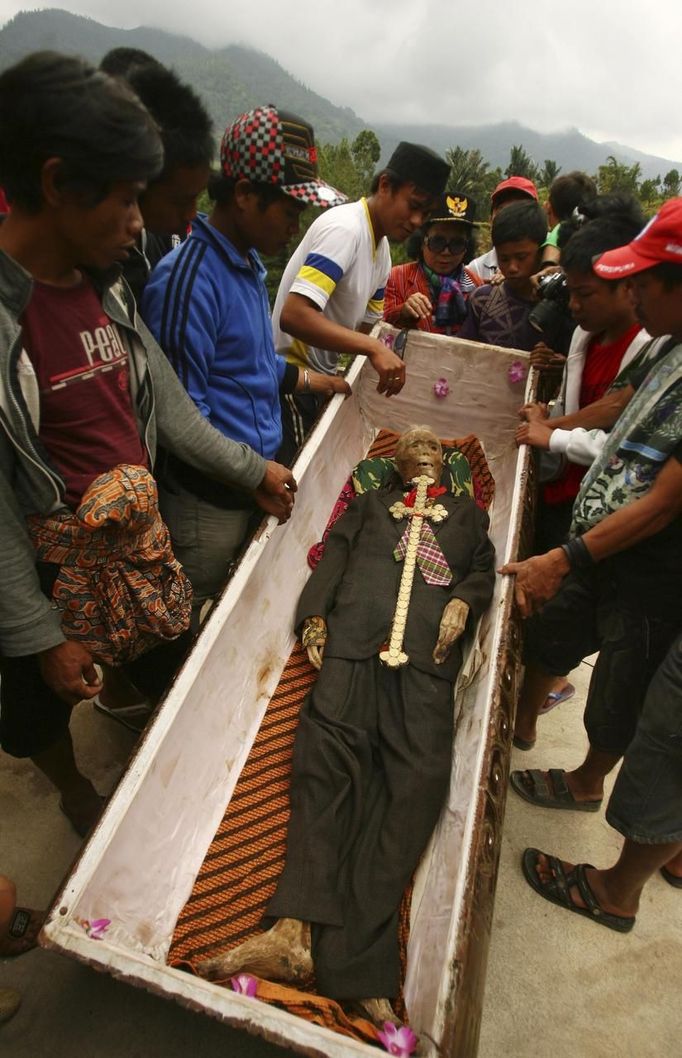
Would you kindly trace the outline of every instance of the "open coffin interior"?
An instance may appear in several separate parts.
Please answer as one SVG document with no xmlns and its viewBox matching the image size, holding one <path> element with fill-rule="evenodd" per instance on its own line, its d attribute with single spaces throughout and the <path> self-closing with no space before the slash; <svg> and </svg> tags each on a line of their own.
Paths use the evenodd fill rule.
<svg viewBox="0 0 682 1058">
<path fill-rule="evenodd" d="M 305 1053 L 325 1055 L 377 1053 L 363 1044 L 347 1039 L 165 965 L 174 926 L 224 812 L 293 644 L 293 613 L 308 571 L 306 552 L 320 537 L 330 512 L 351 468 L 363 458 L 380 427 L 398 431 L 423 422 L 444 438 L 476 434 L 483 446 L 496 484 L 490 531 L 499 564 L 516 551 L 521 510 L 520 473 L 523 457 L 512 442 L 524 384 L 509 381 L 508 368 L 524 354 L 430 335 L 412 334 L 407 349 L 408 382 L 399 398 L 386 399 L 375 392 L 376 377 L 366 361 L 351 368 L 352 400 L 334 399 L 302 452 L 295 469 L 299 485 L 294 517 L 279 529 L 270 518 L 247 551 L 155 721 L 147 733 L 102 820 L 58 900 L 46 930 L 49 943 L 60 950 Z M 471 684 L 457 695 L 458 722 L 449 800 L 420 868 L 413 897 L 405 996 L 412 1026 L 439 1045 L 448 1021 L 461 1015 L 452 1003 L 456 953 L 468 880 L 468 865 L 483 756 L 491 722 L 491 700 L 508 584 L 500 579 L 481 631 L 482 662 Z M 112 920 L 104 938 L 90 938 L 82 924 L 103 918 Z M 436 380 L 445 379 L 450 390 L 445 398 L 434 395 Z"/>
</svg>

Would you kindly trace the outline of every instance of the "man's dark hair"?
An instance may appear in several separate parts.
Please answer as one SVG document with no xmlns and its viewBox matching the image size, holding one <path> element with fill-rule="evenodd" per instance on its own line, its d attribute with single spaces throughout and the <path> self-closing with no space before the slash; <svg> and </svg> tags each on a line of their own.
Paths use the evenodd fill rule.
<svg viewBox="0 0 682 1058">
<path fill-rule="evenodd" d="M 594 258 L 609 250 L 626 245 L 636 237 L 644 226 L 645 220 L 640 205 L 632 195 L 616 193 L 597 197 L 583 206 L 583 216 L 590 218 L 576 230 L 572 222 L 568 225 L 563 224 L 560 230 L 561 264 L 564 269 L 585 274 L 592 274 Z M 570 236 L 566 241 L 565 236 L 568 230 Z"/>
<path fill-rule="evenodd" d="M 384 168 L 375 174 L 370 185 L 370 194 L 374 194 L 378 191 L 382 175 L 387 178 L 390 190 L 394 193 L 407 183 L 411 182 L 406 180 L 389 168 Z"/>
<path fill-rule="evenodd" d="M 102 58 L 99 69 L 111 76 L 116 76 L 127 79 L 132 71 L 139 67 L 150 66 L 162 67 L 161 63 L 151 55 L 141 49 L 129 47 L 118 47 L 111 50 Z"/>
<path fill-rule="evenodd" d="M 85 61 L 51 52 L 33 53 L 0 75 L 0 180 L 9 201 L 30 212 L 39 212 L 43 203 L 41 182 L 43 166 L 49 158 L 59 158 L 62 163 L 56 184 L 81 196 L 85 205 L 93 206 L 107 195 L 117 181 L 147 181 L 160 171 L 163 160 L 161 140 L 153 119 L 125 84 L 97 70 Z"/>
<path fill-rule="evenodd" d="M 158 63 L 133 66 L 126 78 L 127 82 L 149 111 L 160 128 L 164 151 L 164 167 L 162 176 L 180 167 L 193 167 L 210 164 L 214 154 L 214 143 L 212 122 L 204 105 L 192 88 L 180 80 L 175 73 Z"/>
<path fill-rule="evenodd" d="M 597 195 L 597 188 L 593 179 L 582 171 L 573 171 L 555 178 L 549 189 L 549 202 L 559 222 L 569 219 L 574 210 L 580 203 L 593 198 Z"/>
<path fill-rule="evenodd" d="M 221 205 L 230 203 L 234 196 L 234 191 L 237 181 L 234 177 L 228 177 L 220 173 L 213 173 L 209 179 L 207 189 L 208 196 L 214 202 Z M 251 181 L 251 186 L 256 194 L 260 210 L 265 211 L 271 204 L 280 200 L 286 193 L 276 184 L 255 182 Z"/>
<path fill-rule="evenodd" d="M 513 203 L 497 213 L 492 223 L 492 242 L 495 247 L 505 243 L 527 239 L 540 245 L 545 241 L 547 234 L 547 225 L 546 214 L 540 205 L 534 201 Z"/>
<path fill-rule="evenodd" d="M 666 261 L 654 266 L 649 270 L 651 274 L 662 282 L 666 289 L 670 290 L 674 288 L 682 285 L 682 264 Z"/>
</svg>

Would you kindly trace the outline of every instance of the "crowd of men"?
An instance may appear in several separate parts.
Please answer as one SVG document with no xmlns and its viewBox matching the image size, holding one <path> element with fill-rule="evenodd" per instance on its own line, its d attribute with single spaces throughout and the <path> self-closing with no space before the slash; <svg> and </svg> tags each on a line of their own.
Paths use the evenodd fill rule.
<svg viewBox="0 0 682 1058">
<path fill-rule="evenodd" d="M 682 884 L 682 199 L 672 199 L 646 226 L 637 205 L 621 196 L 600 196 L 585 173 L 558 177 L 543 210 L 533 183 L 518 176 L 502 181 L 491 196 L 492 250 L 474 259 L 474 206 L 448 183 L 449 164 L 425 146 L 402 142 L 375 178 L 368 196 L 352 203 L 317 175 L 314 131 L 305 118 L 271 105 L 258 106 L 226 126 L 215 172 L 213 128 L 202 102 L 176 75 L 141 51 L 117 48 L 99 68 L 53 53 L 33 54 L 0 75 L 0 181 L 9 205 L 0 227 L 0 475 L 2 592 L 0 600 L 0 743 L 6 754 L 29 759 L 57 787 L 61 809 L 83 837 L 98 819 L 103 799 L 79 769 L 68 725 L 74 704 L 92 698 L 105 713 L 139 729 L 162 697 L 261 512 L 286 520 L 295 514 L 294 458 L 325 402 L 336 393 L 350 394 L 338 358 L 364 354 L 376 372 L 379 392 L 394 400 L 404 385 L 409 362 L 369 333 L 384 314 L 384 289 L 393 282 L 392 318 L 401 325 L 530 351 L 558 402 L 525 406 L 518 439 L 559 460 L 544 478 L 537 555 L 500 571 L 515 577 L 516 602 L 527 621 L 526 670 L 514 740 L 521 750 L 534 745 L 538 715 L 569 695 L 567 676 L 585 657 L 599 650 L 585 715 L 588 753 L 576 770 L 515 771 L 511 782 L 517 794 L 540 806 L 588 812 L 600 808 L 605 775 L 622 761 L 606 817 L 625 839 L 620 860 L 608 870 L 570 864 L 531 848 L 524 853 L 523 872 L 539 895 L 617 930 L 632 929 L 643 885 L 658 868 L 673 886 Z M 10 884 L 0 922 L 0 956 L 18 954 L 35 941 L 36 918 L 18 911 Z M 289 260 L 271 314 L 261 256 L 281 252 L 297 234 L 302 213 L 309 204 L 322 209 Z M 388 241 L 414 240 L 415 268 L 394 274 Z M 196 216 L 197 196 L 207 187 L 212 206 L 207 216 Z M 0 994 L 0 1017 L 11 1016 L 17 999 Z M 557 301 L 557 313 L 537 313 L 538 305 Z"/>
</svg>

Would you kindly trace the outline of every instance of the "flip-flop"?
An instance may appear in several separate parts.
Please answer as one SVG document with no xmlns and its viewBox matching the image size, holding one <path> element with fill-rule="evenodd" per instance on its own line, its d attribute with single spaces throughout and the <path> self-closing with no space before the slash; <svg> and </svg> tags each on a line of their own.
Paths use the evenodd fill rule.
<svg viewBox="0 0 682 1058">
<path fill-rule="evenodd" d="M 569 911 L 576 913 L 608 928 L 623 933 L 629 932 L 635 924 L 635 916 L 622 916 L 602 910 L 590 886 L 585 873 L 587 869 L 594 869 L 592 864 L 585 863 L 577 864 L 566 874 L 562 861 L 556 857 L 534 848 L 525 848 L 522 857 L 522 868 L 525 879 L 534 891 L 547 900 Z M 536 873 L 540 855 L 545 856 L 552 876 L 543 883 Z M 586 906 L 582 907 L 575 903 L 570 891 L 572 887 L 576 887 Z"/>
<path fill-rule="evenodd" d="M 682 889 L 682 877 L 676 875 L 669 871 L 665 865 L 660 868 L 660 873 L 667 883 L 676 888 Z"/>
<path fill-rule="evenodd" d="M 574 696 L 575 692 L 575 688 L 572 684 L 568 683 L 559 691 L 553 691 L 549 693 L 539 711 L 539 715 L 544 715 L 552 710 L 558 705 Z"/>
<path fill-rule="evenodd" d="M 45 918 L 45 912 L 16 906 L 7 934 L 0 941 L 0 959 L 15 958 L 29 951 L 37 946 L 39 933 Z"/>
<path fill-rule="evenodd" d="M 535 746 L 536 740 L 527 740 L 515 734 L 514 735 L 512 741 L 514 747 L 521 750 L 526 751 L 531 750 Z"/>
<path fill-rule="evenodd" d="M 551 769 L 547 772 L 538 769 L 514 770 L 510 777 L 510 784 L 516 793 L 531 804 L 542 807 L 587 812 L 597 812 L 602 804 L 602 799 L 582 802 L 575 799 L 566 782 L 566 772 L 562 769 Z M 530 780 L 530 790 L 526 780 Z M 546 778 L 548 774 L 551 784 Z"/>
<path fill-rule="evenodd" d="M 112 708 L 103 704 L 98 695 L 92 699 L 95 709 L 102 714 L 117 722 L 129 730 L 137 734 L 142 732 L 150 719 L 153 709 L 148 703 L 138 703 L 133 705 L 116 708 Z"/>
</svg>

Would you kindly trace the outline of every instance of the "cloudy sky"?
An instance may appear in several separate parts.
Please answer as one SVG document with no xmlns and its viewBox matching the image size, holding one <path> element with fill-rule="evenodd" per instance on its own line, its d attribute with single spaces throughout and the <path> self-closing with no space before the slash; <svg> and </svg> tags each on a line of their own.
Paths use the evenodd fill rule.
<svg viewBox="0 0 682 1058">
<path fill-rule="evenodd" d="M 0 24 L 20 10 L 58 7 L 127 29 L 143 24 L 185 34 L 212 48 L 231 43 L 247 43 L 268 53 L 297 78 L 338 105 L 350 106 L 363 120 L 463 124 L 480 124 L 513 119 L 545 133 L 574 126 L 596 140 L 617 142 L 670 159 L 682 160 L 682 123 L 678 118 L 682 92 L 682 66 L 678 57 L 682 26 L 682 2 L 676 0 L 510 0 L 291 0 L 114 0 L 72 0 L 47 2 L 0 0 Z"/>
</svg>

